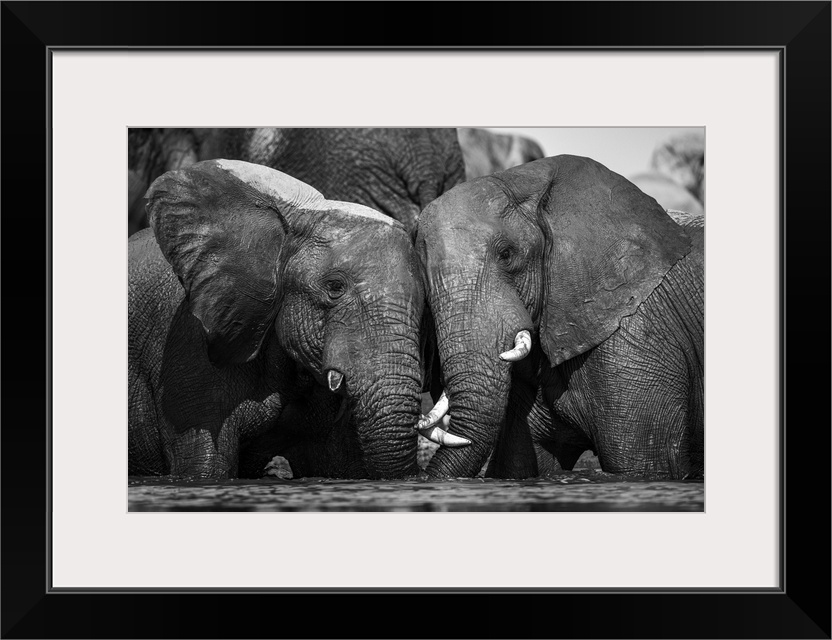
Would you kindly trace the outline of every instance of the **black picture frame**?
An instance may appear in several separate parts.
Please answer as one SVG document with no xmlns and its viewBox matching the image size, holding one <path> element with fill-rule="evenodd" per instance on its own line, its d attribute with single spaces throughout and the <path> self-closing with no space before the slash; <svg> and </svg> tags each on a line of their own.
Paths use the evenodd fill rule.
<svg viewBox="0 0 832 640">
<path fill-rule="evenodd" d="M 2 417 L 2 638 L 195 637 L 383 637 L 830 638 L 830 431 L 829 426 L 830 154 L 830 2 L 279 3 L 2 2 L 2 198 L 3 394 Z M 204 593 L 98 592 L 56 593 L 49 588 L 48 533 L 51 474 L 47 443 L 50 422 L 49 269 L 51 208 L 50 193 L 50 128 L 49 89 L 51 52 L 60 48 L 121 49 L 128 47 L 185 48 L 424 48 L 484 50 L 495 48 L 778 50 L 781 74 L 781 218 L 780 229 L 781 495 L 782 499 L 780 589 L 768 590 L 682 590 L 458 591 L 446 590 L 266 592 L 208 590 Z"/>
</svg>

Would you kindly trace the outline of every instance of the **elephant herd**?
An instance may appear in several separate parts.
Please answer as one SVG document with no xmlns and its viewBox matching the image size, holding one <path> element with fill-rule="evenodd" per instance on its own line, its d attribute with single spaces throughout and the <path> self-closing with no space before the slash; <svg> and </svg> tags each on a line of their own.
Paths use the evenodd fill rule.
<svg viewBox="0 0 832 640">
<path fill-rule="evenodd" d="M 571 470 L 583 451 L 593 451 L 604 471 L 673 478 L 704 477 L 703 225 L 701 216 L 666 211 L 631 182 L 589 158 L 564 155 L 545 158 L 537 143 L 477 131 L 448 129 L 263 129 L 134 129 L 129 132 L 128 473 L 193 478 L 260 477 L 271 460 L 280 458 L 293 477 L 398 478 L 422 474 L 435 478 L 476 476 L 485 466 L 488 477 L 530 478 Z M 423 470 L 416 462 L 419 433 L 439 447 Z M 426 392 L 436 405 L 421 413 Z"/>
</svg>

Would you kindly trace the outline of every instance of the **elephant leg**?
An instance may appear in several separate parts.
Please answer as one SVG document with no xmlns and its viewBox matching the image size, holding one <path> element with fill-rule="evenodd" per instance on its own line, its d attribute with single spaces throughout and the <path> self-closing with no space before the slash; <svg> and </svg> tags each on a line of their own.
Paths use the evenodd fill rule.
<svg viewBox="0 0 832 640">
<path fill-rule="evenodd" d="M 687 452 L 688 469 L 684 479 L 702 479 L 704 475 L 704 381 L 699 377 L 692 386 L 692 390 L 688 405 L 688 427 L 685 433 L 685 440 Z"/>
<path fill-rule="evenodd" d="M 538 454 L 531 435 L 533 427 L 546 420 L 548 412 L 532 385 L 515 379 L 513 383 L 504 426 L 500 433 L 486 472 L 487 477 L 520 479 L 539 476 Z"/>
<path fill-rule="evenodd" d="M 153 396 L 147 380 L 137 371 L 138 367 L 131 361 L 128 364 L 128 474 L 138 476 L 161 476 L 166 474 L 165 458 L 159 434 L 159 427 L 154 406 Z"/>
<path fill-rule="evenodd" d="M 593 448 L 589 439 L 579 430 L 558 419 L 552 411 L 549 399 L 545 391 L 551 382 L 547 373 L 541 384 L 531 384 L 527 378 L 514 378 L 505 425 L 500 435 L 486 474 L 489 477 L 512 478 L 523 478 L 552 475 L 565 471 L 571 471 L 583 452 Z"/>
<path fill-rule="evenodd" d="M 287 460 L 292 469 L 294 478 L 328 475 L 321 470 L 323 466 L 314 454 L 321 454 L 321 443 L 327 438 L 323 425 L 326 421 L 320 417 L 320 407 L 316 410 L 306 398 L 288 404 L 273 426 L 251 440 L 241 452 L 239 473 L 240 477 L 253 478 L 263 477 L 265 469 L 275 457 L 279 456 Z"/>
<path fill-rule="evenodd" d="M 351 413 L 344 400 L 321 387 L 315 387 L 309 396 L 295 401 L 287 405 L 274 426 L 247 445 L 241 456 L 240 477 L 262 477 L 265 466 L 276 456 L 284 457 L 291 467 L 294 478 L 319 476 L 349 478 L 364 478 L 369 475 L 362 461 L 362 452 L 357 438 L 355 426 L 351 420 Z"/>
<path fill-rule="evenodd" d="M 537 458 L 538 474 L 541 477 L 548 477 L 562 473 L 564 470 L 555 456 L 539 442 L 534 442 L 533 444 Z"/>
<path fill-rule="evenodd" d="M 513 378 L 512 387 L 505 425 L 500 435 L 486 475 L 490 477 L 521 478 L 554 475 L 564 471 L 571 471 L 583 452 L 595 449 L 588 437 L 579 429 L 560 419 L 552 409 L 553 394 L 559 390 L 559 378 L 550 370 L 545 370 L 539 380 L 529 375 L 533 368 L 524 368 L 521 375 Z"/>
<path fill-rule="evenodd" d="M 206 477 L 220 479 L 238 477 L 240 467 L 240 454 L 243 444 L 257 438 L 274 427 L 283 412 L 284 402 L 279 393 L 274 393 L 259 401 L 243 400 L 222 422 L 218 429 L 215 425 L 195 426 L 184 429 L 173 429 L 166 448 L 169 452 L 170 472 L 173 477 Z"/>
<path fill-rule="evenodd" d="M 210 429 L 188 429 L 175 435 L 168 443 L 170 475 L 177 478 L 201 478 L 224 479 L 235 477 L 237 473 L 237 459 L 239 447 L 239 437 L 227 430 L 222 430 L 216 437 Z"/>
<path fill-rule="evenodd" d="M 343 398 L 319 391 L 326 395 L 326 399 L 319 402 L 313 416 L 317 423 L 314 428 L 316 434 L 305 441 L 304 445 L 306 459 L 310 465 L 309 475 L 358 479 L 369 477 L 358 435 L 356 420 L 353 410 Z"/>
<path fill-rule="evenodd" d="M 563 437 L 564 432 L 570 433 L 562 424 L 560 428 L 555 430 L 558 435 L 540 445 L 550 452 L 560 469 L 566 471 L 571 471 L 583 453 L 590 448 L 582 439 L 572 439 L 568 437 Z M 552 420 L 554 425 L 557 420 Z"/>
<path fill-rule="evenodd" d="M 557 371 L 549 369 L 543 374 L 535 404 L 537 408 L 534 414 L 537 418 L 533 423 L 532 433 L 535 443 L 544 451 L 548 453 L 552 463 L 551 468 L 553 472 L 571 471 L 583 452 L 587 450 L 596 451 L 593 443 L 582 430 L 565 419 L 556 409 L 554 401 L 566 391 L 566 383 Z"/>
<path fill-rule="evenodd" d="M 285 453 L 287 448 L 286 435 L 285 431 L 277 424 L 251 441 L 240 451 L 238 474 L 239 478 L 262 478 L 265 470 L 275 456 L 285 456 L 293 470 L 300 466 L 296 461 L 292 459 Z"/>
</svg>

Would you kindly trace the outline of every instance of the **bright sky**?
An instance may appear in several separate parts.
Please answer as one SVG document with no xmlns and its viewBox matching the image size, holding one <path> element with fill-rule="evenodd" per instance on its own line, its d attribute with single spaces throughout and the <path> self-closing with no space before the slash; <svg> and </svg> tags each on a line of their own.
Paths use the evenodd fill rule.
<svg viewBox="0 0 832 640">
<path fill-rule="evenodd" d="M 704 128 L 681 128 L 635 127 L 622 128 L 604 127 L 602 128 L 494 128 L 493 131 L 516 133 L 536 140 L 542 146 L 546 156 L 565 154 L 587 156 L 603 164 L 615 172 L 628 177 L 649 169 L 649 161 L 653 150 L 657 144 L 678 133 L 699 131 Z"/>
</svg>

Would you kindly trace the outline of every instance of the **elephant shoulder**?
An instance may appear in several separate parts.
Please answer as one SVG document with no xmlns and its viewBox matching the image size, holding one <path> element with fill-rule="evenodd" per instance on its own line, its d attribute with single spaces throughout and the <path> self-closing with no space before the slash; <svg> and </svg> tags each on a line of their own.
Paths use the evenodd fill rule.
<svg viewBox="0 0 832 640">
<path fill-rule="evenodd" d="M 686 230 L 691 238 L 691 251 L 689 255 L 691 260 L 697 267 L 700 273 L 704 278 L 704 226 L 700 227 L 694 228 L 687 228 Z"/>
<path fill-rule="evenodd" d="M 667 214 L 678 224 L 684 228 L 691 241 L 691 251 L 688 253 L 692 261 L 697 261 L 702 264 L 704 257 L 704 214 L 694 214 L 678 210 L 668 209 Z"/>
</svg>

